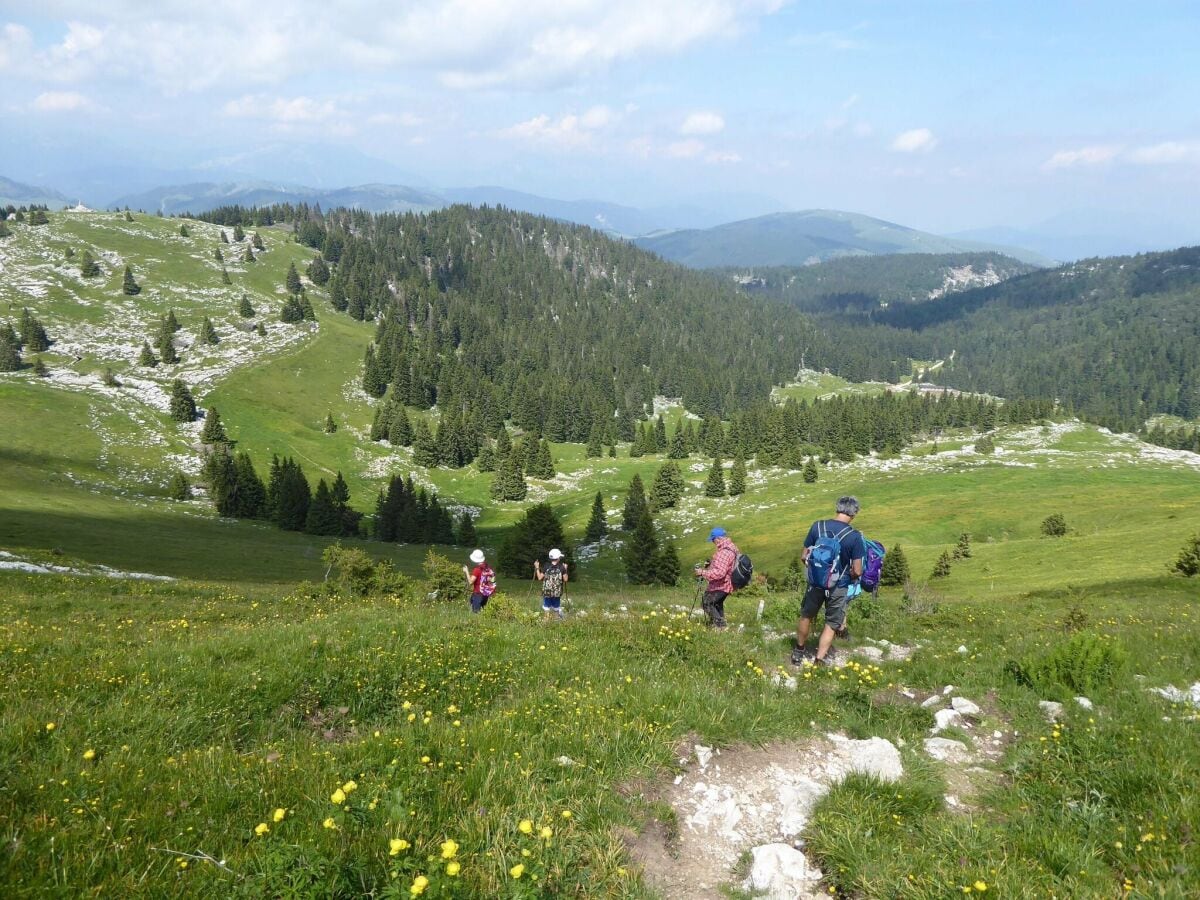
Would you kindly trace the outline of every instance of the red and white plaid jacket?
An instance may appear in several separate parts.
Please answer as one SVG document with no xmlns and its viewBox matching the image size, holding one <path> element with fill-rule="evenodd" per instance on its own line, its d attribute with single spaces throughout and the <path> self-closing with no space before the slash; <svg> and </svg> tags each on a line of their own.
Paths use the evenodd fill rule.
<svg viewBox="0 0 1200 900">
<path fill-rule="evenodd" d="M 727 537 L 718 537 L 715 542 L 717 549 L 712 558 L 708 567 L 700 569 L 698 575 L 708 580 L 708 590 L 729 593 L 733 592 L 731 573 L 736 565 L 739 554 L 738 547 Z"/>
</svg>

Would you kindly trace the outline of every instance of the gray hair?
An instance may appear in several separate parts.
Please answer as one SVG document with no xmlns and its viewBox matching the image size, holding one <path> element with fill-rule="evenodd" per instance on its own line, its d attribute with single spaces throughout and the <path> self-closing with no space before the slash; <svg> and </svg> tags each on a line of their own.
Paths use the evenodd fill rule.
<svg viewBox="0 0 1200 900">
<path fill-rule="evenodd" d="M 856 497 L 852 496 L 841 496 L 836 503 L 836 514 L 843 514 L 854 517 L 859 513 L 860 505 Z"/>
</svg>

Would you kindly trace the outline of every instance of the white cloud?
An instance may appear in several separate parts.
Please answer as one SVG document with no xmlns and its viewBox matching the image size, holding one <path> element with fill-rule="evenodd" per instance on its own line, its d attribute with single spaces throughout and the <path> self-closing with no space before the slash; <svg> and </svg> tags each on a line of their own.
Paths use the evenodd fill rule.
<svg viewBox="0 0 1200 900">
<path fill-rule="evenodd" d="M 688 159 L 700 156 L 706 149 L 705 143 L 695 139 L 689 139 L 666 144 L 664 150 L 664 155 L 669 158 L 680 159 Z"/>
<path fill-rule="evenodd" d="M 222 109 L 224 115 L 236 118 L 258 118 L 285 125 L 307 124 L 327 122 L 338 115 L 338 109 L 332 101 L 318 101 L 311 98 L 302 96 L 291 98 L 270 98 L 259 95 L 246 95 L 238 99 L 227 102 Z"/>
<path fill-rule="evenodd" d="M 1170 141 L 1152 145 L 1134 148 L 1128 154 L 1128 158 L 1131 162 L 1142 165 L 1167 165 L 1185 163 L 1200 163 L 1200 141 Z"/>
<path fill-rule="evenodd" d="M 31 104 L 33 109 L 40 112 L 55 112 L 76 111 L 89 106 L 89 102 L 85 96 L 76 92 L 64 92 L 53 91 L 40 93 Z"/>
<path fill-rule="evenodd" d="M 864 41 L 852 35 L 867 28 L 867 23 L 861 23 L 845 31 L 800 32 L 792 36 L 789 43 L 801 47 L 814 47 L 837 52 L 866 49 L 869 45 Z"/>
<path fill-rule="evenodd" d="M 617 117 L 607 106 L 595 106 L 580 114 L 570 113 L 555 119 L 546 114 L 542 114 L 500 130 L 498 134 L 503 138 L 555 144 L 566 146 L 583 146 L 591 143 L 598 132 L 615 122 Z"/>
<path fill-rule="evenodd" d="M 400 113 L 384 113 L 371 114 L 366 120 L 367 124 L 379 126 L 392 125 L 397 125 L 408 128 L 418 127 L 425 124 L 426 119 L 408 112 Z"/>
<path fill-rule="evenodd" d="M 680 127 L 679 132 L 684 135 L 709 135 L 721 132 L 725 127 L 725 122 L 722 116 L 715 112 L 709 111 L 696 111 L 688 115 Z"/>
<path fill-rule="evenodd" d="M 707 162 L 718 164 L 733 164 L 740 163 L 742 159 L 741 155 L 736 152 L 730 151 L 712 151 L 705 156 Z"/>
<path fill-rule="evenodd" d="M 161 0 L 149 9 L 142 0 L 42 0 L 40 15 L 65 23 L 66 35 L 60 42 L 41 49 L 42 73 L 26 76 L 71 82 L 100 77 L 119 77 L 149 81 L 165 93 L 200 90 L 224 83 L 278 83 L 295 74 L 308 73 L 323 60 L 335 61 L 340 68 L 380 72 L 421 70 L 432 74 L 447 86 L 464 89 L 535 88 L 575 83 L 623 61 L 670 56 L 702 41 L 726 39 L 781 7 L 780 0 L 592 0 L 432 0 L 398 3 L 393 0 L 357 0 L 352 11 L 326 0 L 296 0 L 260 16 L 242 0 L 207 0 L 201 3 Z M 11 63 L 12 48 L 31 42 L 28 30 L 9 25 L 0 39 L 0 67 Z"/>
<path fill-rule="evenodd" d="M 1050 170 L 1080 166 L 1094 166 L 1109 163 L 1117 156 L 1121 148 L 1113 145 L 1095 145 L 1072 150 L 1062 150 L 1055 153 L 1043 164 L 1043 169 Z"/>
<path fill-rule="evenodd" d="M 18 24 L 10 23 L 0 28 L 0 70 L 12 67 L 18 67 L 24 57 L 28 55 L 33 45 L 32 35 L 28 29 Z"/>
<path fill-rule="evenodd" d="M 919 128 L 903 132 L 896 136 L 892 142 L 891 147 L 893 151 L 906 153 L 929 152 L 937 146 L 938 140 L 929 128 Z"/>
</svg>

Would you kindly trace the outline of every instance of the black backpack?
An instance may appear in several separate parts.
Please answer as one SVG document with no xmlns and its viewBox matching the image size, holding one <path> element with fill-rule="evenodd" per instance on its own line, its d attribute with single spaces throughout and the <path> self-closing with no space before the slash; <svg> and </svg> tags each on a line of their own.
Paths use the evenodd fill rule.
<svg viewBox="0 0 1200 900">
<path fill-rule="evenodd" d="M 749 556 L 742 552 L 738 557 L 734 567 L 730 574 L 731 583 L 734 589 L 737 590 L 745 587 L 751 582 L 753 575 L 753 565 Z"/>
</svg>

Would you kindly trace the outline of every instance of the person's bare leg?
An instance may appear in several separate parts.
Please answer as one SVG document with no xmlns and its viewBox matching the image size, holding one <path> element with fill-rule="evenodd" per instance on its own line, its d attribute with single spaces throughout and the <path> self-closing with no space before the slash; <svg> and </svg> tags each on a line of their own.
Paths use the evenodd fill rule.
<svg viewBox="0 0 1200 900">
<path fill-rule="evenodd" d="M 812 619 L 800 617 L 797 628 L 797 647 L 802 650 L 806 645 L 809 635 L 811 629 Z"/>
<path fill-rule="evenodd" d="M 835 635 L 833 628 L 826 624 L 820 636 L 816 658 L 819 660 L 824 660 L 832 645 Z"/>
</svg>

